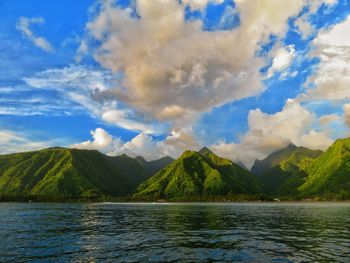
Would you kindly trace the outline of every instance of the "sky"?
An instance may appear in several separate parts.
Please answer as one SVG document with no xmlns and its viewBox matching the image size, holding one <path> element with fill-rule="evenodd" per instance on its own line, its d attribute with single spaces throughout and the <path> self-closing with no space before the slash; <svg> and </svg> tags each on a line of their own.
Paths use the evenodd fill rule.
<svg viewBox="0 0 350 263">
<path fill-rule="evenodd" d="M 143 155 L 148 161 L 167 155 L 176 158 L 185 150 L 198 150 L 205 145 L 222 156 L 250 167 L 256 159 L 260 159 L 293 143 L 298 146 L 324 150 L 337 139 L 349 136 L 350 122 L 350 2 L 346 0 L 295 0 L 291 1 L 271 0 L 138 0 L 73 1 L 1 0 L 0 7 L 0 154 L 32 150 L 55 146 L 95 149 L 112 156 L 123 154 L 134 156 Z"/>
</svg>

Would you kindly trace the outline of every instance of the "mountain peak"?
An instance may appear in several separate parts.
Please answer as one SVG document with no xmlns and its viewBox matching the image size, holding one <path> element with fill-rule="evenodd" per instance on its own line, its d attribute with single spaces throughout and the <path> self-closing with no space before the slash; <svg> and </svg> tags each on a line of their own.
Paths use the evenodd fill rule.
<svg viewBox="0 0 350 263">
<path fill-rule="evenodd" d="M 131 159 L 133 159 L 131 157 L 124 153 L 125 154 L 122 154 L 116 157 L 122 158 Z"/>
<path fill-rule="evenodd" d="M 303 151 L 303 149 L 291 143 L 288 146 L 272 153 L 265 158 L 261 160 L 256 160 L 253 165 L 250 171 L 254 173 L 254 174 L 259 175 L 265 170 L 273 167 L 280 164 L 283 161 L 288 159 L 291 155 L 297 151 Z"/>
<path fill-rule="evenodd" d="M 295 144 L 291 143 L 287 146 L 287 147 L 281 150 L 281 151 L 285 151 L 287 149 L 294 149 L 298 148 Z"/>
<path fill-rule="evenodd" d="M 207 154 L 212 154 L 213 153 L 209 148 L 205 147 L 203 147 L 198 153 L 204 156 L 209 155 Z"/>
<path fill-rule="evenodd" d="M 184 199 L 196 197 L 200 195 L 211 196 L 222 196 L 228 194 L 234 195 L 258 193 L 258 182 L 256 177 L 248 171 L 236 165 L 229 160 L 220 157 L 214 154 L 206 147 L 205 147 L 198 152 L 187 150 L 177 159 L 144 182 L 137 189 L 134 195 L 135 198 L 145 198 L 149 200 L 156 199 L 168 199 L 177 198 Z"/>
<path fill-rule="evenodd" d="M 145 158 L 141 156 L 136 156 L 134 159 L 138 161 L 143 163 L 146 162 Z"/>
</svg>

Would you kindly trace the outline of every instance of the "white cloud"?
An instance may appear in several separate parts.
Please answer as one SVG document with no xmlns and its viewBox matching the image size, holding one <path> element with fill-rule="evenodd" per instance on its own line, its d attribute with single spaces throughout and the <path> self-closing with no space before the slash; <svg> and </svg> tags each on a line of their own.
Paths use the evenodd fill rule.
<svg viewBox="0 0 350 263">
<path fill-rule="evenodd" d="M 130 141 L 126 142 L 119 148 L 115 148 L 113 152 L 107 153 L 110 155 L 118 155 L 123 154 L 123 153 L 133 157 L 139 156 L 143 156 L 146 160 L 150 160 L 157 159 L 163 156 L 159 147 L 152 137 L 144 133 L 141 133 L 135 137 Z"/>
<path fill-rule="evenodd" d="M 124 77 L 124 81 L 109 93 L 138 111 L 151 118 L 170 121 L 173 129 L 191 126 L 197 116 L 225 103 L 247 97 L 256 95 L 263 91 L 259 69 L 264 65 L 265 61 L 255 55 L 261 43 L 267 40 L 269 35 L 274 34 L 282 38 L 288 28 L 287 19 L 298 14 L 304 5 L 303 0 L 287 1 L 236 1 L 236 10 L 240 15 L 240 25 L 234 29 L 230 30 L 209 32 L 202 29 L 202 25 L 199 20 L 191 21 L 185 21 L 184 5 L 189 4 L 193 9 L 202 8 L 207 5 L 208 1 L 185 1 L 182 5 L 179 1 L 167 0 L 140 0 L 135 3 L 136 9 L 141 18 L 135 19 L 130 14 L 130 10 L 122 10 L 111 5 L 109 1 L 103 3 L 100 11 L 87 25 L 87 30 L 91 37 L 96 39 L 103 43 L 94 51 L 94 56 L 101 65 L 115 72 L 121 72 Z M 182 126 L 176 126 L 180 119 Z M 184 119 L 190 122 L 185 123 Z"/>
<path fill-rule="evenodd" d="M 283 148 L 292 143 L 298 146 L 304 146 L 313 149 L 324 149 L 330 145 L 333 141 L 324 133 L 313 130 L 313 124 L 317 123 L 317 119 L 315 115 L 301 106 L 300 104 L 292 100 L 288 100 L 282 111 L 272 114 L 263 113 L 260 109 L 253 110 L 249 112 L 248 120 L 249 124 L 249 129 L 246 133 L 242 135 L 238 144 L 231 143 L 219 142 L 211 147 L 214 151 L 235 161 L 238 161 L 250 167 L 256 159 L 260 159 L 264 158 L 269 154 Z"/>
<path fill-rule="evenodd" d="M 160 120 L 164 120 L 169 119 L 179 118 L 184 115 L 186 115 L 186 110 L 176 105 L 173 105 L 165 107 L 162 111 L 157 114 L 157 118 Z"/>
<path fill-rule="evenodd" d="M 91 136 L 94 137 L 92 141 L 88 140 L 79 144 L 75 144 L 71 145 L 72 148 L 87 149 L 95 149 L 105 153 L 112 151 L 116 148 L 117 148 L 121 147 L 122 143 L 120 139 L 118 138 L 114 138 L 102 128 L 98 128 L 94 131 L 90 131 Z"/>
<path fill-rule="evenodd" d="M 31 77 L 27 77 L 23 78 L 26 83 L 31 86 L 37 88 L 49 88 L 54 89 L 58 91 L 66 88 L 74 90 L 83 90 L 87 92 L 101 92 L 106 90 L 110 88 L 110 86 L 115 84 L 114 82 L 115 80 L 113 75 L 106 70 L 97 70 L 92 68 L 81 66 L 75 65 L 71 65 L 63 68 L 58 68 L 48 69 L 38 73 Z"/>
<path fill-rule="evenodd" d="M 308 79 L 307 87 L 304 93 L 300 95 L 294 100 L 289 100 L 281 111 L 274 114 L 267 114 L 258 109 L 249 113 L 249 129 L 246 133 L 242 135 L 238 143 L 233 143 L 219 142 L 211 147 L 213 150 L 235 161 L 239 161 L 250 167 L 256 158 L 261 159 L 273 152 L 287 146 L 290 142 L 300 146 L 304 146 L 313 149 L 324 149 L 334 141 L 329 135 L 336 133 L 336 135 L 343 135 L 342 126 L 340 122 L 341 115 L 333 114 L 326 114 L 317 119 L 316 115 L 302 106 L 300 102 L 310 102 L 325 101 L 332 102 L 335 106 L 349 101 L 350 97 L 350 37 L 350 15 L 346 20 L 328 29 L 321 31 L 313 43 L 316 48 L 313 52 L 313 56 L 319 56 L 320 62 L 314 75 Z M 350 104 L 343 104 L 343 116 L 345 124 L 350 125 Z M 331 128 L 334 124 L 339 130 L 335 131 Z M 286 52 L 284 58 L 289 58 Z M 280 65 L 287 65 L 288 63 L 280 63 Z M 319 127 L 318 131 L 313 127 Z M 290 60 L 283 59 L 282 62 Z"/>
<path fill-rule="evenodd" d="M 319 118 L 320 124 L 325 125 L 326 125 L 333 122 L 338 121 L 339 121 L 340 117 L 336 114 L 327 114 L 325 115 L 324 115 Z"/>
<path fill-rule="evenodd" d="M 129 130 L 138 131 L 143 131 L 144 133 L 153 134 L 158 132 L 150 125 L 144 124 L 143 123 L 132 120 L 128 111 L 126 110 L 113 109 L 111 110 L 106 110 L 102 115 L 102 119 L 108 122 L 124 128 Z"/>
<path fill-rule="evenodd" d="M 67 100 L 82 106 L 91 116 L 98 118 L 107 122 L 126 129 L 138 131 L 143 131 L 147 133 L 158 133 L 152 125 L 143 123 L 135 118 L 132 113 L 132 112 L 125 109 L 121 109 L 116 101 L 105 98 L 103 94 L 118 83 L 118 78 L 106 70 L 99 70 L 82 66 L 70 65 L 69 67 L 49 69 L 38 73 L 31 77 L 27 77 L 23 79 L 29 86 L 37 89 L 54 90 L 60 93 Z"/>
<path fill-rule="evenodd" d="M 53 146 L 57 143 L 58 145 L 59 141 L 57 140 L 49 140 L 43 141 L 33 140 L 27 137 L 26 134 L 9 130 L 0 129 L 0 154 L 4 154 L 28 151 L 41 149 Z"/>
<path fill-rule="evenodd" d="M 328 100 L 336 102 L 350 99 L 350 88 L 349 90 L 350 82 L 350 15 L 346 20 L 336 25 L 329 29 L 322 30 L 313 42 L 316 48 L 314 55 L 320 57 L 320 63 L 315 74 L 311 76 L 308 80 L 309 85 L 306 90 L 305 93 L 300 96 L 299 100 Z"/>
<path fill-rule="evenodd" d="M 344 121 L 347 126 L 350 127 L 350 104 L 345 104 L 343 105 L 344 117 Z"/>
<path fill-rule="evenodd" d="M 96 130 L 90 132 L 94 140 L 88 140 L 84 142 L 71 145 L 72 148 L 87 149 L 95 149 L 112 156 L 118 156 L 116 155 L 126 154 L 133 157 L 142 156 L 148 160 L 153 160 L 165 156 L 169 156 L 176 158 L 184 151 L 189 149 L 198 150 L 199 146 L 191 135 L 186 133 L 182 130 L 174 131 L 162 141 L 155 140 L 152 136 L 144 132 L 139 134 L 129 141 L 125 142 L 121 141 L 120 138 L 115 138 L 102 128 L 97 128 Z"/>
<path fill-rule="evenodd" d="M 315 28 L 313 26 L 310 22 L 312 20 L 311 16 L 314 16 L 317 11 L 320 7 L 322 4 L 325 8 L 324 12 L 331 11 L 334 6 L 336 2 L 337 4 L 337 0 L 308 0 L 310 1 L 306 1 L 309 8 L 309 12 L 304 13 L 295 20 L 295 24 L 297 32 L 299 32 L 303 39 L 305 39 L 309 37 L 315 32 Z"/>
<path fill-rule="evenodd" d="M 220 20 L 218 28 L 225 28 L 225 29 L 235 26 L 237 16 L 239 15 L 237 10 L 231 6 L 229 5 L 227 6 L 226 6 L 223 14 Z"/>
<path fill-rule="evenodd" d="M 304 146 L 313 149 L 324 149 L 331 144 L 333 140 L 329 136 L 331 132 L 329 124 L 332 122 L 338 121 L 339 117 L 335 115 L 323 116 L 318 120 L 315 114 L 303 107 L 299 102 L 302 101 L 313 92 L 310 88 L 307 93 L 295 100 L 289 100 L 281 111 L 274 114 L 268 114 L 264 113 L 259 109 L 250 111 L 248 118 L 249 126 L 248 131 L 241 136 L 238 143 L 228 143 L 221 141 L 211 147 L 214 151 L 235 161 L 239 161 L 249 167 L 253 164 L 254 160 L 264 158 L 269 154 L 285 147 L 290 143 L 294 143 L 298 146 Z M 290 65 L 297 56 L 293 46 L 276 48 L 269 54 L 274 56 L 271 67 L 267 73 L 267 77 L 271 77 L 275 72 L 281 72 L 280 79 L 288 77 L 294 77 L 299 73 L 296 71 L 290 71 Z M 308 12 L 296 19 L 295 25 L 305 39 L 313 33 L 314 29 L 309 22 L 310 15 L 315 13 L 321 5 L 326 4 L 326 8 L 331 8 L 335 1 L 305 1 L 304 4 L 310 8 Z M 336 84 L 335 81 L 339 82 L 338 76 L 334 76 L 335 71 L 339 69 L 345 69 L 346 62 L 341 63 L 337 60 L 330 66 L 317 74 L 318 80 L 321 83 L 324 76 L 332 78 L 333 83 L 329 83 L 327 97 L 336 97 L 347 96 L 348 91 L 344 91 L 345 85 L 339 89 L 339 93 L 335 92 L 335 88 L 330 88 Z M 268 4 L 277 5 L 268 9 L 276 14 L 274 10 L 279 9 L 278 5 L 284 5 L 288 1 L 261 1 L 261 5 Z M 346 43 L 344 37 L 340 41 L 336 35 L 334 38 L 337 43 Z M 321 60 L 327 61 L 331 60 L 331 56 L 321 56 Z M 335 52 L 334 46 L 328 46 L 327 52 Z M 345 77 L 341 82 L 347 81 L 347 69 L 343 73 Z M 311 78 L 309 83 L 314 83 L 317 88 L 319 83 L 315 82 Z M 283 25 L 280 23 L 275 23 L 276 28 Z M 349 56 L 342 52 L 343 59 Z M 346 30 L 340 29 L 344 33 L 348 31 L 349 27 Z M 336 49 L 343 49 L 345 46 L 340 46 Z M 319 132 L 315 127 L 322 128 Z M 245 3 L 250 3 L 252 2 L 241 0 Z M 273 23 L 268 27 L 273 28 Z M 254 12 L 249 13 L 253 16 Z M 332 67 L 337 69 L 333 71 Z M 261 21 L 262 26 L 265 24 Z M 315 39 L 315 43 L 319 40 Z"/>
<path fill-rule="evenodd" d="M 317 44 L 327 46 L 350 46 L 350 37 L 348 33 L 349 33 L 350 29 L 349 30 L 350 20 L 350 15 L 346 20 L 341 22 L 341 23 L 335 25 L 329 29 L 324 30 L 320 32 L 320 33 L 314 41 L 316 45 Z"/>
<path fill-rule="evenodd" d="M 193 9 L 203 9 L 209 1 L 188 1 L 156 0 L 152 1 L 140 0 L 135 2 L 135 8 L 140 17 L 136 19 L 132 17 L 129 9 L 122 10 L 112 5 L 110 1 L 104 2 L 96 15 L 86 26 L 88 35 L 102 44 L 94 50 L 93 55 L 100 64 L 113 72 L 121 73 L 124 80 L 104 93 L 149 117 L 171 123 L 171 135 L 161 142 L 156 142 L 144 132 L 113 151 L 113 154 L 124 152 L 132 155 L 145 153 L 154 157 L 167 152 L 175 157 L 182 149 L 198 147 L 198 142 L 193 138 L 191 126 L 199 115 L 227 102 L 259 94 L 264 88 L 259 70 L 268 61 L 256 56 L 256 52 L 272 33 L 281 39 L 288 29 L 288 18 L 298 15 L 305 5 L 311 5 L 316 10 L 320 3 L 314 4 L 307 0 L 284 1 L 274 0 L 235 0 L 236 10 L 240 17 L 240 25 L 232 30 L 203 32 L 201 20 L 185 21 L 184 5 L 189 5 Z M 323 148 L 330 142 L 327 136 L 312 129 L 311 123 L 317 121 L 315 116 L 296 102 L 289 101 L 281 112 L 269 115 L 257 110 L 249 112 L 249 131 L 242 136 L 240 144 L 219 144 L 212 147 L 223 151 L 231 148 L 228 156 L 235 160 L 250 164 L 257 157 L 263 157 L 275 150 L 285 146 L 290 142 Z M 280 72 L 282 76 L 295 76 L 296 72 L 289 72 L 288 68 L 295 57 L 294 46 L 285 46 L 277 50 L 269 73 Z M 124 117 L 125 112 L 111 111 L 103 118 Z M 84 41 L 84 50 L 92 50 L 93 46 L 87 47 Z"/>
<path fill-rule="evenodd" d="M 98 40 L 101 44 L 98 48 L 87 45 L 89 38 L 83 39 L 82 45 L 83 53 L 92 52 L 96 60 L 104 67 L 123 76 L 122 81 L 104 92 L 109 99 L 121 101 L 147 118 L 171 123 L 170 135 L 163 141 L 155 142 L 151 136 L 146 134 L 146 127 L 137 137 L 114 150 L 112 154 L 127 153 L 132 155 L 145 153 L 151 159 L 167 153 L 174 157 L 187 148 L 197 149 L 200 143 L 193 138 L 192 125 L 201 114 L 225 103 L 261 93 L 264 88 L 259 70 L 268 60 L 256 56 L 256 52 L 272 33 L 281 39 L 288 29 L 288 18 L 298 15 L 303 8 L 312 2 L 305 0 L 286 1 L 272 0 L 235 0 L 235 8 L 227 11 L 230 17 L 239 13 L 240 25 L 231 30 L 207 32 L 203 30 L 201 20 L 185 21 L 184 5 L 188 5 L 193 9 L 203 10 L 209 1 L 205 0 L 182 1 L 164 0 L 147 1 L 140 0 L 135 2 L 135 8 L 140 17 L 136 20 L 129 9 L 122 10 L 112 5 L 110 1 L 104 1 L 95 17 L 86 25 L 88 37 Z M 310 139 L 321 135 L 306 125 L 315 118 L 313 114 L 304 109 L 298 103 L 293 106 L 288 104 L 281 114 L 267 115 L 258 110 L 250 112 L 250 131 L 242 137 L 242 143 L 238 146 L 232 143 L 243 157 L 245 163 L 250 163 L 256 157 L 262 157 L 274 150 L 283 147 L 293 140 L 297 143 L 305 143 L 302 138 Z M 295 76 L 297 72 L 289 72 L 288 68 L 295 57 L 295 51 L 293 45 L 277 49 L 269 74 L 281 71 L 281 77 Z M 128 113 L 117 109 L 111 109 L 100 116 L 105 120 L 120 119 L 128 120 Z M 233 156 L 235 150 L 229 154 L 237 161 L 237 156 Z M 230 145 L 222 144 L 222 149 Z M 293 115 L 293 109 L 299 112 Z M 263 127 L 267 122 L 269 128 Z M 295 119 L 289 125 L 290 119 Z"/>
<path fill-rule="evenodd" d="M 291 45 L 287 45 L 289 46 L 279 48 L 275 53 L 273 58 L 271 67 L 270 67 L 268 72 L 267 75 L 268 78 L 272 76 L 273 74 L 277 72 L 281 72 L 287 69 L 291 64 L 296 55 L 294 47 Z"/>
<path fill-rule="evenodd" d="M 349 125 L 350 121 L 350 111 L 348 105 L 350 98 L 350 36 L 350 15 L 347 19 L 329 28 L 320 31 L 318 35 L 313 42 L 314 50 L 310 55 L 319 57 L 320 62 L 313 74 L 309 78 L 306 84 L 306 88 L 304 92 L 297 97 L 298 102 L 314 103 L 321 102 L 330 104 L 334 107 L 343 107 L 344 114 L 343 115 L 344 122 L 340 121 L 341 116 L 332 114 L 324 116 L 320 118 L 320 124 L 338 137 L 346 135 L 346 130 L 344 124 Z"/>
<path fill-rule="evenodd" d="M 17 30 L 21 31 L 26 37 L 30 40 L 38 47 L 48 52 L 53 52 L 54 50 L 53 46 L 51 44 L 48 40 L 43 37 L 35 35 L 30 28 L 31 24 L 41 24 L 45 23 L 45 22 L 44 18 L 40 17 L 34 18 L 20 17 L 20 18 L 16 25 Z"/>
<path fill-rule="evenodd" d="M 314 29 L 312 25 L 308 20 L 309 18 L 308 13 L 305 13 L 305 15 L 299 17 L 295 22 L 296 28 L 297 26 L 297 30 L 301 35 L 304 39 L 305 39 L 311 35 L 313 33 Z"/>
<path fill-rule="evenodd" d="M 80 112 L 82 108 L 66 100 L 64 100 L 59 97 L 52 98 L 49 94 L 44 94 L 32 88 L 27 85 L 21 83 L 2 87 L 0 87 L 0 115 L 30 116 L 48 114 L 57 116 L 58 115 L 67 115 L 67 108 L 71 112 Z"/>
<path fill-rule="evenodd" d="M 183 0 L 183 2 L 185 5 L 189 5 L 193 10 L 202 10 L 209 4 L 207 3 L 212 3 L 219 4 L 224 2 L 224 0 Z"/>
<path fill-rule="evenodd" d="M 303 133 L 297 141 L 296 139 L 296 145 L 301 146 L 303 146 L 310 149 L 317 150 L 325 150 L 335 141 L 331 138 L 324 131 L 319 132 L 311 129 L 308 133 L 304 134 Z"/>
</svg>

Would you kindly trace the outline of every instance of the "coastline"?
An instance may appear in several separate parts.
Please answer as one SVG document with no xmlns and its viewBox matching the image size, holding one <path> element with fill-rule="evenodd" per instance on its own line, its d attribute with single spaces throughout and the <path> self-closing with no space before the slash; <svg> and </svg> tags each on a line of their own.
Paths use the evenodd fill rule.
<svg viewBox="0 0 350 263">
<path fill-rule="evenodd" d="M 99 203 L 134 204 L 196 204 L 194 203 L 203 204 L 235 204 L 243 203 L 248 204 L 248 203 L 255 204 L 272 204 L 305 203 L 350 203 L 350 200 L 343 200 L 319 198 L 291 199 L 266 198 L 262 200 L 258 199 L 243 199 L 235 198 L 237 199 L 203 198 L 204 199 L 191 198 L 183 199 L 185 198 L 167 199 L 137 199 L 130 197 L 107 197 L 109 196 L 89 198 L 85 197 L 53 197 L 31 196 L 24 196 L 18 197 L 12 196 L 0 196 L 0 203 L 14 202 L 15 203 Z"/>
</svg>

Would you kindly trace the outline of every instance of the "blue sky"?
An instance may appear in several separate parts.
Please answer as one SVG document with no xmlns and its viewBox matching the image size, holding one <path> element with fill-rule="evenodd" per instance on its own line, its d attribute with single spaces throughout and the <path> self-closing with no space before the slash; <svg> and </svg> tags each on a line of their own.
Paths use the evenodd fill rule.
<svg viewBox="0 0 350 263">
<path fill-rule="evenodd" d="M 346 52 L 350 41 L 342 36 L 350 33 L 347 29 L 350 4 L 346 1 L 297 1 L 276 5 L 273 0 L 249 1 L 214 0 L 152 1 L 69 1 L 5 0 L 0 2 L 0 41 L 0 125 L 0 151 L 3 153 L 47 147 L 56 145 L 98 149 L 102 152 L 113 155 L 124 153 L 131 155 L 141 154 L 150 160 L 165 155 L 177 156 L 186 148 L 197 149 L 205 145 L 222 155 L 250 166 L 254 158 L 260 158 L 291 143 L 324 150 L 334 139 L 348 135 L 348 106 Z"/>
</svg>

